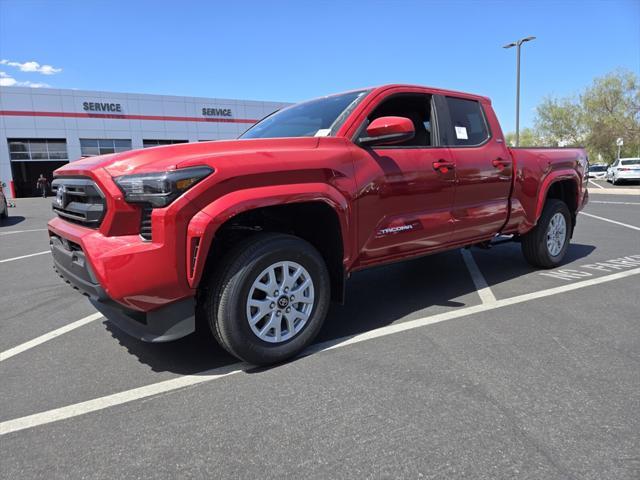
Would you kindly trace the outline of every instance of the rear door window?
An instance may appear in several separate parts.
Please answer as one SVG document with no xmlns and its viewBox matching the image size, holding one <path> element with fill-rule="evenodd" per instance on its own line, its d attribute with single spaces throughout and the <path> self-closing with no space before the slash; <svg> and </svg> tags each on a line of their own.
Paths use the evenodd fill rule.
<svg viewBox="0 0 640 480">
<path fill-rule="evenodd" d="M 476 146 L 485 142 L 489 137 L 489 131 L 483 111 L 479 101 L 471 100 L 454 97 L 446 97 L 445 101 L 447 105 L 450 119 L 448 139 L 449 146 Z"/>
</svg>

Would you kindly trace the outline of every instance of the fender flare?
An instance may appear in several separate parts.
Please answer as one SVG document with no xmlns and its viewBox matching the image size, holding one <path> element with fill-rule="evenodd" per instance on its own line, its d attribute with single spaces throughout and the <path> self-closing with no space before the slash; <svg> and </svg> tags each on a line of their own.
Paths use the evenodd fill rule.
<svg viewBox="0 0 640 480">
<path fill-rule="evenodd" d="M 343 260 L 350 258 L 351 246 L 349 242 L 351 223 L 351 208 L 346 198 L 335 188 L 330 185 L 322 183 L 305 183 L 302 184 L 279 185 L 246 189 L 236 191 L 226 194 L 210 203 L 193 216 L 189 223 L 187 230 L 186 255 L 186 264 L 187 279 L 191 288 L 196 288 L 202 277 L 209 252 L 217 230 L 230 219 L 240 214 L 254 209 L 272 206 L 311 202 L 322 202 L 330 206 L 337 214 L 341 231 L 343 247 Z"/>
<path fill-rule="evenodd" d="M 561 181 L 570 180 L 575 183 L 576 191 L 576 206 L 579 208 L 581 204 L 581 198 L 580 198 L 582 190 L 580 187 L 580 179 L 578 173 L 574 170 L 564 169 L 551 172 L 549 175 L 544 178 L 540 186 L 539 192 L 536 204 L 536 208 L 534 220 L 536 225 L 541 215 L 546 202 L 548 193 L 553 184 Z"/>
</svg>

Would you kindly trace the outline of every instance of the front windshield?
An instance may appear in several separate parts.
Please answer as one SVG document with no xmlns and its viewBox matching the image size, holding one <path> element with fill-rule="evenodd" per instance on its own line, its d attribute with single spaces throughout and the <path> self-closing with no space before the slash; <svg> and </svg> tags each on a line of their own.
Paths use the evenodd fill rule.
<svg viewBox="0 0 640 480">
<path fill-rule="evenodd" d="M 329 96 L 305 102 L 288 107 L 269 116 L 259 122 L 239 137 L 243 139 L 258 138 L 299 137 L 327 136 L 332 135 L 345 120 L 349 114 L 366 95 L 371 90 L 365 90 Z"/>
</svg>

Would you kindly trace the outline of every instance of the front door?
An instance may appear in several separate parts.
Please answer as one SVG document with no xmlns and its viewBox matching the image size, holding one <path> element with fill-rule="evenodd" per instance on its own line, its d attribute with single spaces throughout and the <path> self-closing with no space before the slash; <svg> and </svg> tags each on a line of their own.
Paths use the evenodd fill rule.
<svg viewBox="0 0 640 480">
<path fill-rule="evenodd" d="M 360 259 L 358 263 L 363 265 L 386 259 L 397 259 L 439 248 L 450 240 L 452 229 L 451 211 L 453 200 L 455 171 L 445 165 L 451 162 L 449 149 L 438 145 L 434 129 L 435 122 L 430 94 L 404 94 L 389 95 L 370 113 L 361 129 L 360 137 L 367 135 L 364 131 L 368 122 L 383 116 L 397 116 L 412 119 L 416 133 L 415 137 L 400 144 L 366 148 L 356 147 L 356 178 L 360 189 L 357 194 L 356 203 L 358 212 Z"/>
</svg>

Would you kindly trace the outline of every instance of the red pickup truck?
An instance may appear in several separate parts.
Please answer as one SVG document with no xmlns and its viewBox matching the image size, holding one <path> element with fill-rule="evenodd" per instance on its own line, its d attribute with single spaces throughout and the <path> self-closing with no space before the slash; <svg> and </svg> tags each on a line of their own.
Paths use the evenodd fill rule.
<svg viewBox="0 0 640 480">
<path fill-rule="evenodd" d="M 331 300 L 343 302 L 345 282 L 352 272 L 368 267 L 461 247 L 488 245 L 499 236 L 521 242 L 525 259 L 537 267 L 548 268 L 561 264 L 576 223 L 577 212 L 587 203 L 587 156 L 582 149 L 509 149 L 489 99 L 476 95 L 417 86 L 389 85 L 324 97 L 285 108 L 261 120 L 237 140 L 173 145 L 89 158 L 69 163 L 55 172 L 53 209 L 59 215 L 49 222 L 50 243 L 56 270 L 71 284 L 88 294 L 95 306 L 122 330 L 145 341 L 169 341 L 192 333 L 198 324 L 208 327 L 217 341 L 232 354 L 252 364 L 271 364 L 295 355 L 311 342 L 321 328 Z"/>
</svg>

